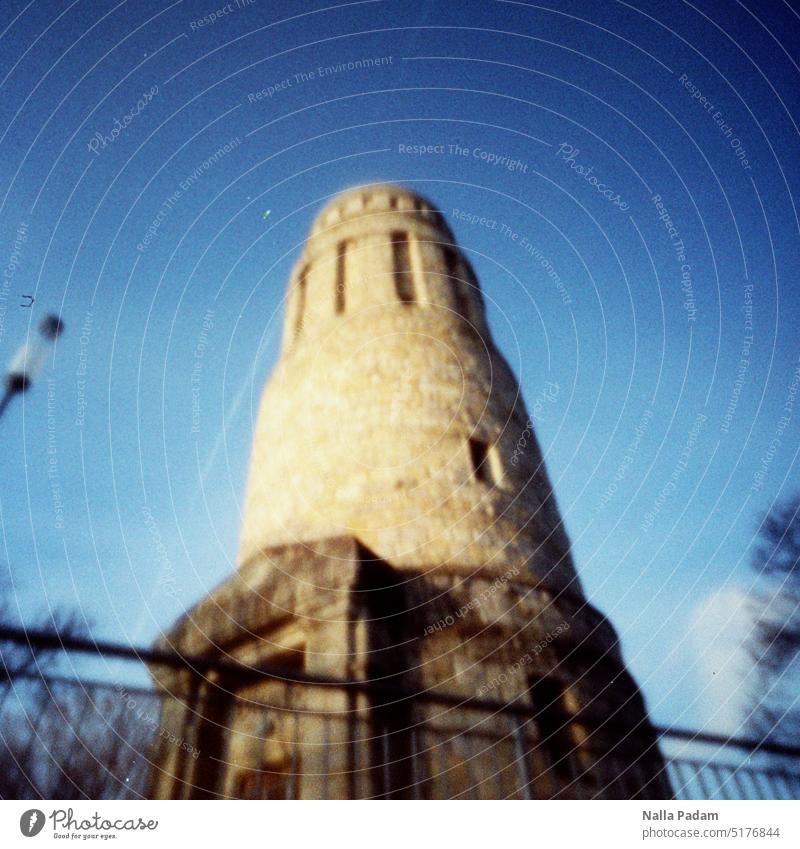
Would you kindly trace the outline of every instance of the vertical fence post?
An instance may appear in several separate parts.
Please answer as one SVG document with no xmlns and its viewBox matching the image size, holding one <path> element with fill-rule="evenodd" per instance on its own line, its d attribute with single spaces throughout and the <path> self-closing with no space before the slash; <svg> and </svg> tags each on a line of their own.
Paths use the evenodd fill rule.
<svg viewBox="0 0 800 849">
<path fill-rule="evenodd" d="M 290 762 L 290 774 L 287 782 L 286 793 L 286 800 L 296 799 L 298 794 L 297 789 L 299 778 L 297 774 L 298 767 L 299 725 L 299 714 L 296 710 L 293 715 L 293 733 L 292 750 Z"/>
<path fill-rule="evenodd" d="M 527 800 L 531 800 L 531 778 L 527 760 L 527 753 L 524 747 L 524 738 L 519 720 L 514 717 L 514 729 L 513 733 L 514 743 L 514 750 L 517 767 L 517 772 L 519 780 L 519 788 L 523 799 Z"/>
<path fill-rule="evenodd" d="M 323 723 L 323 757 L 322 761 L 323 765 L 322 786 L 322 799 L 328 799 L 330 773 L 331 751 L 330 753 L 331 737 L 330 728 L 331 718 L 329 714 L 325 712 Z"/>
</svg>

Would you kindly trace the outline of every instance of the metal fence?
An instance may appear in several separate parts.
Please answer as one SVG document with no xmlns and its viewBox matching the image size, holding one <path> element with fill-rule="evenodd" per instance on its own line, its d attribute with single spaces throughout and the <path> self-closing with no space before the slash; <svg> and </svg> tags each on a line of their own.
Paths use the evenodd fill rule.
<svg viewBox="0 0 800 849">
<path fill-rule="evenodd" d="M 718 737 L 682 730 L 658 729 L 661 747 L 666 759 L 668 775 L 676 798 L 683 799 L 735 800 L 756 799 L 800 799 L 800 748 L 768 743 L 751 739 Z"/>
<path fill-rule="evenodd" d="M 200 795 L 234 798 L 540 798 L 647 797 L 648 762 L 618 749 L 637 737 L 629 728 L 617 747 L 595 751 L 588 733 L 579 747 L 545 745 L 531 709 L 436 694 L 414 695 L 383 692 L 383 705 L 402 703 L 400 714 L 374 709 L 374 687 L 363 682 L 341 682 L 295 675 L 290 682 L 278 671 L 259 670 L 257 678 L 221 705 L 213 698 L 201 702 L 127 683 L 144 664 L 185 670 L 205 681 L 220 670 L 211 662 L 0 627 L 0 798 L 112 799 L 196 796 L 197 787 L 209 789 Z M 681 799 L 800 799 L 800 748 L 673 729 L 655 729 L 673 795 Z M 99 658 L 111 680 L 89 680 L 91 671 L 96 679 Z M 90 668 L 82 670 L 76 658 L 94 654 Z M 324 690 L 326 700 L 306 698 L 313 688 Z M 581 716 L 583 730 L 594 726 Z"/>
</svg>

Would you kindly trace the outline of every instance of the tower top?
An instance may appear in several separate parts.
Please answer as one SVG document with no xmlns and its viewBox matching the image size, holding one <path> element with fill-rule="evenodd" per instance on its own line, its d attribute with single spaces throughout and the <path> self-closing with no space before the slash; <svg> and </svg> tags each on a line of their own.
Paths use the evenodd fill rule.
<svg viewBox="0 0 800 849">
<path fill-rule="evenodd" d="M 452 241 L 452 234 L 443 217 L 433 204 L 421 195 L 397 184 L 369 184 L 350 189 L 336 196 L 327 203 L 317 217 L 311 231 L 310 237 L 316 236 L 332 227 L 359 218 L 372 218 L 377 224 L 382 213 L 400 212 L 413 214 L 418 218 L 434 225 L 443 231 Z"/>
<path fill-rule="evenodd" d="M 374 184 L 353 188 L 331 199 L 316 218 L 290 279 L 284 331 L 284 353 L 292 352 L 310 342 L 315 345 L 360 314 L 373 324 L 380 314 L 389 321 L 430 325 L 443 322 L 473 329 L 487 341 L 491 338 L 485 321 L 484 306 L 475 272 L 456 245 L 454 236 L 440 212 L 423 196 L 394 184 Z M 421 315 L 410 309 L 416 306 L 425 308 Z"/>
</svg>

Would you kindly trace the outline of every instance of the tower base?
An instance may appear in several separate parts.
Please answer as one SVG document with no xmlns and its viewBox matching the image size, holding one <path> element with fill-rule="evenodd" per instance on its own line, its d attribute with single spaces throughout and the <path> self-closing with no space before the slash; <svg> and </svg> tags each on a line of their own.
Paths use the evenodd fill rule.
<svg viewBox="0 0 800 849">
<path fill-rule="evenodd" d="M 660 799 L 672 796 L 665 768 L 639 691 L 622 662 L 615 633 L 606 619 L 580 597 L 553 593 L 530 576 L 525 563 L 510 563 L 504 572 L 465 577 L 462 569 L 400 572 L 367 550 L 352 536 L 273 548 L 226 581 L 178 622 L 157 646 L 203 662 L 177 671 L 155 666 L 151 672 L 163 696 L 162 726 L 171 733 L 160 736 L 149 791 L 154 798 L 634 798 Z"/>
</svg>

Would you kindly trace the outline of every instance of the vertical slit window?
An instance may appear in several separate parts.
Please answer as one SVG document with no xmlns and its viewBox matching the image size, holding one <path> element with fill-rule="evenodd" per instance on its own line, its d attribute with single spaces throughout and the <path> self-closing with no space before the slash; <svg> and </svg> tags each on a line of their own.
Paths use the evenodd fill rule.
<svg viewBox="0 0 800 849">
<path fill-rule="evenodd" d="M 346 286 L 347 258 L 347 254 L 351 247 L 352 243 L 346 240 L 338 243 L 337 250 L 336 278 L 335 299 L 335 313 L 340 314 L 344 312 L 345 308 Z"/>
<path fill-rule="evenodd" d="M 472 468 L 473 477 L 478 482 L 490 484 L 491 480 L 490 469 L 488 459 L 489 447 L 487 443 L 476 439 L 469 439 L 469 451 Z"/>
<path fill-rule="evenodd" d="M 468 301 L 463 288 L 465 284 L 461 279 L 461 266 L 458 257 L 454 248 L 448 246 L 444 248 L 446 273 L 451 285 L 453 294 L 455 312 L 462 317 L 469 320 L 469 308 Z"/>
<path fill-rule="evenodd" d="M 308 267 L 306 265 L 298 276 L 296 296 L 296 309 L 294 331 L 295 338 L 299 337 L 303 327 L 305 307 Z"/>
<path fill-rule="evenodd" d="M 398 298 L 403 304 L 412 304 L 415 300 L 414 283 L 411 265 L 410 248 L 408 234 L 401 232 L 393 232 L 391 236 L 395 286 Z"/>
<path fill-rule="evenodd" d="M 503 466 L 497 446 L 493 444 L 489 447 L 488 456 L 489 466 L 493 483 L 499 486 L 503 486 L 504 477 Z"/>
<path fill-rule="evenodd" d="M 570 762 L 574 747 L 570 730 L 571 717 L 564 704 L 564 695 L 561 683 L 550 675 L 530 680 L 530 696 L 533 708 L 536 712 L 534 719 L 539 730 L 540 744 L 547 753 L 555 773 L 563 777 L 569 777 L 571 773 Z"/>
</svg>

